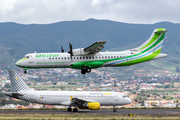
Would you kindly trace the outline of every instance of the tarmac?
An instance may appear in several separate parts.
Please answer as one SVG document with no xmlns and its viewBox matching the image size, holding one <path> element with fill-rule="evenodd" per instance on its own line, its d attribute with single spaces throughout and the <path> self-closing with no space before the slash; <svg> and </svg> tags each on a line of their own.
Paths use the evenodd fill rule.
<svg viewBox="0 0 180 120">
<path fill-rule="evenodd" d="M 89 110 L 80 110 L 77 112 L 68 112 L 65 110 L 0 110 L 0 114 L 70 114 L 87 115 L 129 115 L 131 113 L 135 115 L 148 115 L 152 116 L 157 115 L 175 116 L 180 115 L 180 109 L 117 109 L 117 112 L 113 112 L 112 110 L 93 110 L 95 111 Z"/>
</svg>

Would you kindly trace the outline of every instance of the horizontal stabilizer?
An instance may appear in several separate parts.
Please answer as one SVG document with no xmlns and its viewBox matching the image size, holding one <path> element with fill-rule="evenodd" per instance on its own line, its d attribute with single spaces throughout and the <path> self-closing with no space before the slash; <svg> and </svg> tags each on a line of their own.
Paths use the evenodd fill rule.
<svg viewBox="0 0 180 120">
<path fill-rule="evenodd" d="M 164 30 L 155 32 L 156 33 L 162 33 L 169 32 L 167 30 Z"/>
</svg>

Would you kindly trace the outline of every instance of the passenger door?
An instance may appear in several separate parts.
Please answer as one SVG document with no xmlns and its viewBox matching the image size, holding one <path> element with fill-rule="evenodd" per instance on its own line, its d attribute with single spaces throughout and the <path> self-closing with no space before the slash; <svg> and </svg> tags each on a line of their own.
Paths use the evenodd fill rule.
<svg viewBox="0 0 180 120">
<path fill-rule="evenodd" d="M 115 101 L 119 101 L 119 95 L 117 94 L 115 94 Z"/>
</svg>

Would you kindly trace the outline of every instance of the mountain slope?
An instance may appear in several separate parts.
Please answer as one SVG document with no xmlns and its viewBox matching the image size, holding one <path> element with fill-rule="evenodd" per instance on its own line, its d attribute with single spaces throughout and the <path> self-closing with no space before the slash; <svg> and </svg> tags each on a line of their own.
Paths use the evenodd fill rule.
<svg viewBox="0 0 180 120">
<path fill-rule="evenodd" d="M 162 52 L 166 53 L 169 55 L 167 58 L 163 58 L 163 64 L 168 64 L 166 63 L 172 64 L 173 68 L 179 65 L 178 60 L 180 57 L 179 49 L 180 41 L 180 34 L 178 34 L 180 26 L 180 24 L 176 24 L 167 22 L 163 22 L 154 24 L 130 24 L 124 23 L 105 20 L 99 20 L 91 19 L 84 21 L 77 21 L 61 22 L 50 24 L 41 24 L 43 25 L 35 24 L 25 25 L 21 24 L 11 23 L 0 23 L 0 53 L 1 51 L 0 58 L 0 63 L 7 63 L 12 62 L 13 58 L 16 60 L 22 58 L 25 54 L 35 52 L 33 51 L 40 52 L 60 52 L 60 46 L 64 44 L 65 51 L 69 51 L 68 44 L 70 40 L 73 44 L 73 48 L 81 48 L 86 47 L 95 42 L 101 40 L 107 41 L 103 50 L 113 50 L 118 51 L 136 47 L 138 46 L 148 39 L 155 28 L 167 28 L 168 31 L 166 35 L 162 50 Z"/>
</svg>

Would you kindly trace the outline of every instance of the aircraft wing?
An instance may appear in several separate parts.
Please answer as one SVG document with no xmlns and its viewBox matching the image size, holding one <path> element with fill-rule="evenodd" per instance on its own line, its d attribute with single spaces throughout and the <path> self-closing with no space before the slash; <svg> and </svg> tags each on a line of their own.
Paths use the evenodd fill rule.
<svg viewBox="0 0 180 120">
<path fill-rule="evenodd" d="M 78 106 L 83 104 L 87 102 L 98 102 L 94 100 L 88 100 L 80 98 L 74 98 L 71 96 L 70 95 L 71 101 L 65 101 L 60 104 L 65 105 L 66 105 L 70 106 L 68 105 L 73 106 Z"/>
<path fill-rule="evenodd" d="M 81 105 L 86 102 L 97 102 L 93 100 L 88 100 L 80 98 L 75 98 L 71 97 L 71 101 L 70 105 Z"/>
<path fill-rule="evenodd" d="M 103 45 L 107 42 L 105 41 L 98 41 L 93 44 L 85 48 L 84 47 L 84 52 L 86 52 L 90 54 L 94 54 L 99 52 L 105 47 Z"/>
</svg>

